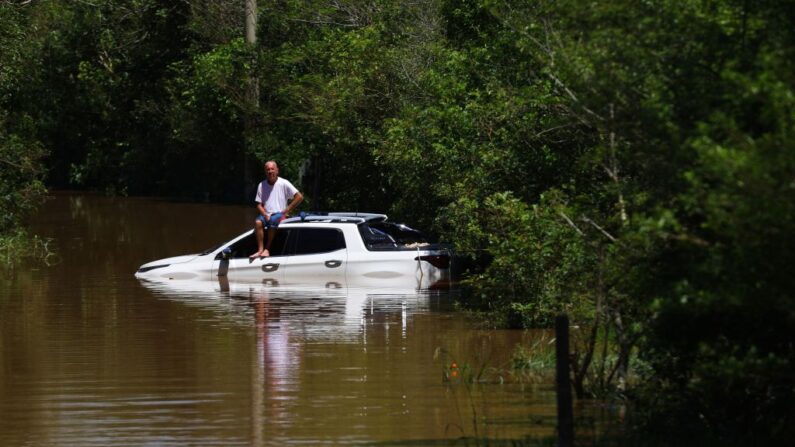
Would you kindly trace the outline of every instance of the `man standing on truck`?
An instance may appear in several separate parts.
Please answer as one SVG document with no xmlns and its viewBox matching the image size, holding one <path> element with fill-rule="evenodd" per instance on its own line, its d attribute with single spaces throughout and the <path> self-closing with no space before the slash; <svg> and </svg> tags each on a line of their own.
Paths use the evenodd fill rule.
<svg viewBox="0 0 795 447">
<path fill-rule="evenodd" d="M 279 177 L 279 169 L 276 161 L 270 160 L 264 164 L 266 179 L 258 185 L 256 197 L 257 207 L 259 214 L 255 220 L 255 230 L 258 246 L 258 251 L 250 256 L 252 260 L 261 257 L 266 257 L 270 255 L 269 250 L 279 223 L 287 217 L 303 200 L 302 194 L 287 180 Z M 265 243 L 264 230 L 268 229 L 267 243 Z"/>
</svg>

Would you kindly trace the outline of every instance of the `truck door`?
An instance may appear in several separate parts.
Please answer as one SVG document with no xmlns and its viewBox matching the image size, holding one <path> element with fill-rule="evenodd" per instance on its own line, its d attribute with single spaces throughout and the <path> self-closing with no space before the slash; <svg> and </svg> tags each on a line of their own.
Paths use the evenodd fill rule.
<svg viewBox="0 0 795 447">
<path fill-rule="evenodd" d="M 228 259 L 220 261 L 217 271 L 217 275 L 225 275 L 230 281 L 255 282 L 266 282 L 276 286 L 282 281 L 284 272 L 285 262 L 288 258 L 287 249 L 290 238 L 290 230 L 277 230 L 276 234 L 272 243 L 269 257 L 250 259 L 249 255 L 257 251 L 257 245 L 254 233 L 229 246 L 230 252 Z"/>
<path fill-rule="evenodd" d="M 291 254 L 287 259 L 284 274 L 284 281 L 288 284 L 301 284 L 341 286 L 345 284 L 345 278 L 347 259 L 347 253 L 344 235 L 339 228 L 320 228 L 304 227 L 291 230 L 296 233 Z"/>
</svg>

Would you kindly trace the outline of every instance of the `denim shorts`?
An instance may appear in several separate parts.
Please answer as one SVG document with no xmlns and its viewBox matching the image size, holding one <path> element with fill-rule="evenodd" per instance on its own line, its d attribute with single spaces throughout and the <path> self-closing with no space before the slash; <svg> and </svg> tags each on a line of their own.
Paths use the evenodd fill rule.
<svg viewBox="0 0 795 447">
<path fill-rule="evenodd" d="M 280 222 L 284 220 L 287 217 L 283 213 L 279 212 L 270 215 L 270 219 L 266 220 L 264 216 L 260 214 L 256 219 L 264 223 L 264 229 L 273 228 L 277 228 Z"/>
</svg>

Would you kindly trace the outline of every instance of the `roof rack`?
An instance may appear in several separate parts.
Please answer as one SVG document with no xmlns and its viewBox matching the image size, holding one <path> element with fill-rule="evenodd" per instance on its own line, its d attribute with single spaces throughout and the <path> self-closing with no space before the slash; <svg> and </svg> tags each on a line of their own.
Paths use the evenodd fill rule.
<svg viewBox="0 0 795 447">
<path fill-rule="evenodd" d="M 368 213 L 354 212 L 329 212 L 328 215 L 330 216 L 353 217 L 361 218 L 368 222 L 378 222 L 383 221 L 387 219 L 387 215 L 383 214 Z"/>
<path fill-rule="evenodd" d="M 283 221 L 283 223 L 319 222 L 349 223 L 380 222 L 386 220 L 387 216 L 382 214 L 351 212 L 344 212 L 312 213 L 310 214 L 302 212 L 299 216 L 288 218 Z"/>
</svg>

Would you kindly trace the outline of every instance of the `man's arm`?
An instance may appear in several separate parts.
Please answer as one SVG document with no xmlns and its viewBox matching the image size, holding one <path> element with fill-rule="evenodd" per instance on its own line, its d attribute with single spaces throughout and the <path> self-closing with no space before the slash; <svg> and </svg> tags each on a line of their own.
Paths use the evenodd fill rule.
<svg viewBox="0 0 795 447">
<path fill-rule="evenodd" d="M 290 214 L 294 208 L 295 208 L 302 202 L 303 198 L 302 194 L 300 192 L 296 192 L 295 194 L 284 211 L 284 215 L 286 216 Z"/>
<path fill-rule="evenodd" d="M 256 206 L 258 211 L 260 215 L 264 216 L 267 219 L 269 217 L 262 203 L 257 202 L 257 204 Z"/>
</svg>

